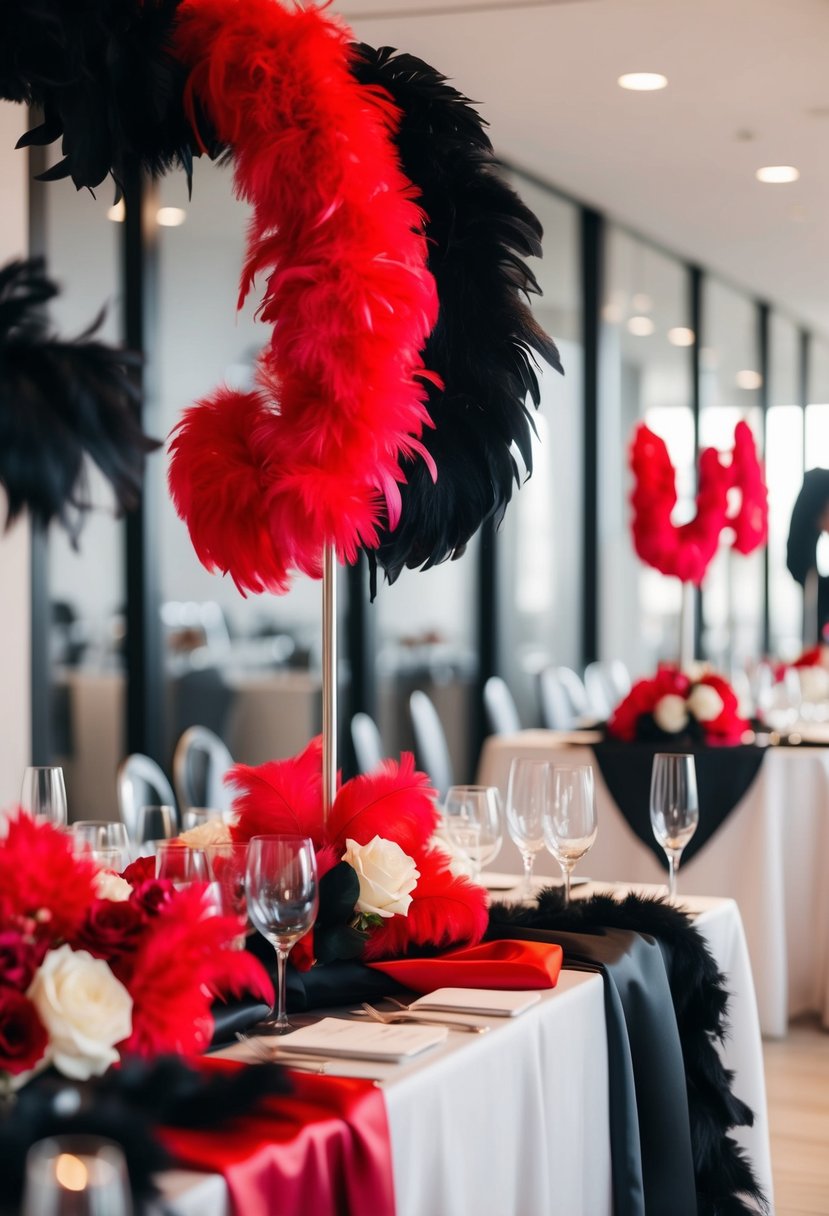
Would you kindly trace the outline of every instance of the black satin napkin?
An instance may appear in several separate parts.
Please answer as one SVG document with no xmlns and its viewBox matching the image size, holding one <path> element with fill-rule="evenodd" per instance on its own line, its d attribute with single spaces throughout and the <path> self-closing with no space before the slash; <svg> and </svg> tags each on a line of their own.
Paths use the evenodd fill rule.
<svg viewBox="0 0 829 1216">
<path fill-rule="evenodd" d="M 601 773 L 612 797 L 633 832 L 649 847 L 666 870 L 668 865 L 665 853 L 653 836 L 650 820 L 650 790 L 653 759 L 658 752 L 682 751 L 694 754 L 699 800 L 699 822 L 696 832 L 682 854 L 686 864 L 710 839 L 745 795 L 758 773 L 767 749 L 753 746 L 720 747 L 672 746 L 663 742 L 625 742 L 607 740 L 592 747 Z"/>
<path fill-rule="evenodd" d="M 212 1008 L 214 1023 L 214 1032 L 209 1050 L 215 1050 L 235 1042 L 237 1033 L 247 1033 L 259 1022 L 267 1018 L 270 1013 L 270 1007 L 254 998 L 246 998 L 230 1002 L 216 1002 Z"/>
</svg>

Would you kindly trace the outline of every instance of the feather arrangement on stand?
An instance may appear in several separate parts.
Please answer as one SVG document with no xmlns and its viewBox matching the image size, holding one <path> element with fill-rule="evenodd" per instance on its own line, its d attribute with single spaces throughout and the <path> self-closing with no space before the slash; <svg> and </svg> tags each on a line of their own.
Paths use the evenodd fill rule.
<svg viewBox="0 0 829 1216">
<path fill-rule="evenodd" d="M 63 159 L 41 176 L 47 181 L 71 177 L 77 188 L 98 186 L 110 173 L 120 188 L 128 162 L 143 164 L 154 176 L 179 163 L 191 178 L 193 155 L 200 151 L 182 103 L 186 69 L 170 52 L 171 36 L 180 0 L 4 0 L 0 7 L 0 97 L 41 107 L 44 122 L 23 136 L 17 146 L 44 145 L 62 139 Z M 207 124 L 200 120 L 202 143 L 210 143 Z"/>
<path fill-rule="evenodd" d="M 542 225 L 502 177 L 482 119 L 469 102 L 437 70 L 412 55 L 358 45 L 352 69 L 361 83 L 386 91 L 403 113 L 396 137 L 404 172 L 417 188 L 427 217 L 428 264 L 438 286 L 439 318 L 424 348 L 424 363 L 440 377 L 429 382 L 428 409 L 433 425 L 422 438 L 435 467 L 419 458 L 405 459 L 400 523 L 389 520 L 376 548 L 368 548 L 374 591 L 378 563 L 393 583 L 405 566 L 426 568 L 462 552 L 470 538 L 487 518 L 500 523 L 520 475 L 513 449 L 519 452 L 527 473 L 531 472 L 533 425 L 526 398 L 537 407 L 541 396 L 533 352 L 556 370 L 562 370 L 556 346 L 536 322 L 526 300 L 540 289 L 524 258 L 541 255 Z"/>
<path fill-rule="evenodd" d="M 26 507 L 44 527 L 57 518 L 74 538 L 78 532 L 83 511 L 90 506 L 85 488 L 84 465 L 88 456 L 112 485 L 120 509 L 131 509 L 138 501 L 145 455 L 160 445 L 142 433 L 139 415 L 139 395 L 134 378 L 138 358 L 94 339 L 98 321 L 76 340 L 62 341 L 51 332 L 43 308 L 59 291 L 46 275 L 42 259 L 12 262 L 0 270 L 0 479 L 8 498 L 7 527 Z"/>
<path fill-rule="evenodd" d="M 315 8 L 286 10 L 272 0 L 184 0 L 178 11 L 174 50 L 190 70 L 185 100 L 195 126 L 200 108 L 208 117 L 218 138 L 232 150 L 236 194 L 254 207 L 239 297 L 243 301 L 257 275 L 267 275 L 259 316 L 276 327 L 260 366 L 258 392 L 241 395 L 225 388 L 188 411 L 173 438 L 169 487 L 204 564 L 230 573 L 240 590 L 285 592 L 293 569 L 320 577 L 323 546 L 334 543 L 339 561 L 354 562 L 360 546 L 375 547 L 382 523 L 396 524 L 400 514 L 400 458 L 424 452 L 418 437 L 429 421 L 421 353 L 438 312 L 434 282 L 427 270 L 422 214 L 400 169 L 391 136 L 399 115 L 385 94 L 361 86 L 350 73 L 350 31 Z M 274 542 L 260 569 L 250 547 L 250 496 L 242 494 L 234 511 L 240 464 L 228 471 L 223 450 L 233 415 L 245 423 L 233 447 L 258 467 L 259 515 Z M 217 531 L 216 497 L 227 504 Z"/>
</svg>

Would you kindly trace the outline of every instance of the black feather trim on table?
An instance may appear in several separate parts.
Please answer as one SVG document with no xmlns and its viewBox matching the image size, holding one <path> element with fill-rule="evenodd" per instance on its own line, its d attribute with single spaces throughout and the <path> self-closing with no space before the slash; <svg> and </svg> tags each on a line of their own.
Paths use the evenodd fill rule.
<svg viewBox="0 0 829 1216">
<path fill-rule="evenodd" d="M 379 547 L 368 551 L 374 595 L 378 564 L 393 583 L 405 566 L 428 568 L 450 557 L 460 556 L 470 538 L 487 519 L 500 523 L 521 474 L 511 447 L 516 448 L 529 475 L 532 468 L 533 424 L 526 397 L 538 407 L 541 392 L 533 352 L 561 372 L 558 349 L 537 323 L 525 299 L 541 291 L 524 258 L 541 255 L 542 225 L 501 176 L 483 121 L 471 105 L 439 72 L 413 55 L 357 45 L 352 70 L 361 84 L 386 89 L 402 113 L 396 138 L 404 173 L 416 185 L 425 214 L 430 268 L 438 287 L 439 318 L 424 350 L 425 366 L 440 376 L 444 387 L 429 384 L 428 408 L 435 428 L 425 430 L 422 441 L 438 468 L 435 483 L 423 458 L 405 463 L 401 521 L 394 530 L 383 533 Z"/>
<path fill-rule="evenodd" d="M 662 950 L 679 1033 L 686 1079 L 699 1216 L 744 1216 L 768 1208 L 763 1192 L 744 1153 L 728 1133 L 734 1128 L 754 1123 L 750 1108 L 732 1093 L 733 1074 L 723 1066 L 717 1047 L 727 1033 L 728 995 L 724 980 L 704 940 L 687 914 L 659 899 L 648 899 L 630 895 L 620 902 L 606 895 L 574 901 L 565 909 L 561 889 L 549 888 L 541 893 L 534 907 L 494 904 L 490 910 L 490 932 L 497 937 L 514 928 L 590 935 L 611 928 L 653 936 Z"/>
<path fill-rule="evenodd" d="M 38 1140 L 57 1135 L 97 1135 L 116 1142 L 124 1151 L 136 1212 L 141 1212 L 158 1194 L 153 1175 L 174 1164 L 153 1131 L 158 1126 L 215 1127 L 251 1110 L 261 1098 L 291 1091 L 287 1072 L 279 1065 L 263 1064 L 227 1072 L 205 1074 L 176 1057 L 162 1057 L 155 1061 L 129 1060 L 119 1069 L 85 1082 L 70 1082 L 53 1072 L 42 1075 L 0 1106 L 0 1213 L 18 1213 L 25 1180 L 25 1160 L 28 1149 Z"/>
<path fill-rule="evenodd" d="M 93 338 L 100 319 L 75 340 L 61 341 L 50 329 L 43 307 L 58 294 L 58 287 L 46 276 L 42 259 L 11 262 L 0 270 L 0 481 L 8 497 L 7 527 L 27 508 L 44 527 L 57 518 L 75 540 L 83 513 L 90 505 L 85 487 L 85 459 L 90 458 L 112 486 L 119 508 L 130 509 L 138 504 L 145 455 L 161 445 L 143 433 L 140 423 L 140 395 L 136 379 L 139 358 Z"/>
<path fill-rule="evenodd" d="M 193 160 L 201 148 L 186 116 L 182 98 L 188 70 L 171 54 L 171 37 L 180 0 L 4 0 L 0 7 L 0 97 L 41 107 L 43 123 L 22 137 L 17 146 L 44 145 L 62 139 L 63 159 L 41 176 L 44 181 L 71 177 L 77 188 L 95 188 L 111 173 L 118 187 L 123 185 L 126 164 L 139 163 L 155 176 L 178 164 L 191 180 Z M 200 127 L 199 135 L 209 143 L 209 134 Z"/>
</svg>

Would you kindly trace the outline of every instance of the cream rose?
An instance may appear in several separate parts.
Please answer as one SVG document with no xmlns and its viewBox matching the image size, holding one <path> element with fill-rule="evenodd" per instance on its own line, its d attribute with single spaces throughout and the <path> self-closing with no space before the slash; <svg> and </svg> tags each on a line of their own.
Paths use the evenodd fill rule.
<svg viewBox="0 0 829 1216">
<path fill-rule="evenodd" d="M 34 1004 L 49 1034 L 50 1041 L 49 1054 L 56 1068 L 66 1076 L 79 1080 L 103 1074 L 119 1057 L 114 1045 L 128 1037 L 132 1029 L 132 999 L 126 988 L 117 980 L 104 960 L 97 959 L 84 950 L 75 951 L 67 944 L 47 953 L 29 989 L 28 995 Z"/>
<path fill-rule="evenodd" d="M 703 722 L 713 721 L 720 716 L 724 708 L 724 702 L 719 692 L 712 685 L 700 684 L 693 688 L 688 698 L 688 707 L 698 721 Z"/>
<path fill-rule="evenodd" d="M 101 870 L 96 874 L 94 882 L 95 894 L 97 898 L 117 902 L 124 902 L 130 899 L 133 890 L 130 883 L 111 871 Z"/>
<path fill-rule="evenodd" d="M 191 848 L 202 849 L 212 846 L 230 843 L 232 838 L 228 827 L 222 820 L 217 818 L 198 825 L 180 834 L 177 840 Z"/>
<path fill-rule="evenodd" d="M 376 836 L 367 845 L 361 845 L 350 839 L 346 840 L 346 851 L 342 859 L 354 868 L 359 878 L 360 894 L 356 907 L 363 914 L 389 918 L 395 914 L 406 915 L 412 900 L 411 893 L 415 888 L 420 875 L 413 860 L 395 842 Z"/>
<path fill-rule="evenodd" d="M 680 732 L 687 725 L 689 716 L 685 699 L 679 695 L 669 694 L 659 699 L 654 707 L 653 714 L 654 721 L 659 728 L 667 733 L 675 734 Z"/>
</svg>

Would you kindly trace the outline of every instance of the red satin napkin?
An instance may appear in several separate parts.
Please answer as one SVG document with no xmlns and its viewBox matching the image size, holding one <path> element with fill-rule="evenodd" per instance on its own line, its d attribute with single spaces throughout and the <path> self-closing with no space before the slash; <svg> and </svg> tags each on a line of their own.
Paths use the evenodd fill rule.
<svg viewBox="0 0 829 1216">
<path fill-rule="evenodd" d="M 513 940 L 499 940 L 450 951 L 433 958 L 389 960 L 369 964 L 408 988 L 425 994 L 442 987 L 458 987 L 518 990 L 552 988 L 556 984 L 563 960 L 563 949 L 556 944 Z"/>
<path fill-rule="evenodd" d="M 224 1174 L 235 1216 L 335 1216 L 344 1212 L 394 1216 L 395 1206 L 389 1131 L 383 1094 L 373 1082 L 359 1079 L 295 1074 L 293 1093 L 263 1100 L 252 1113 L 235 1119 L 218 1129 L 200 1130 L 161 1128 L 158 1135 L 180 1166 Z M 201 1062 L 207 1068 L 239 1068 L 238 1062 L 212 1058 Z"/>
</svg>

